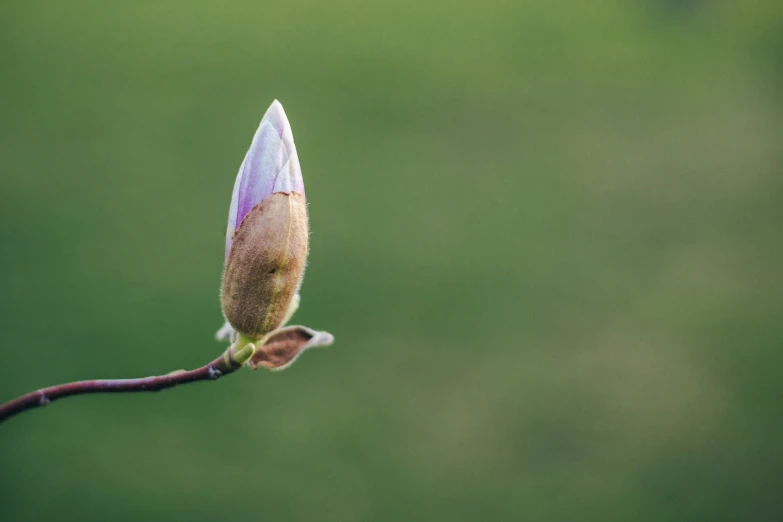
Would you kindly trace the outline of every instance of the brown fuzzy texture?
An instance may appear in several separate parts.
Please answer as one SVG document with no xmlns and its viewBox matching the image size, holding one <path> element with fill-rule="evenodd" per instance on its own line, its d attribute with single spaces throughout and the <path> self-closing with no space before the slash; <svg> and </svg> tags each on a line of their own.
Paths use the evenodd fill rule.
<svg viewBox="0 0 783 522">
<path fill-rule="evenodd" d="M 307 346 L 314 336 L 312 332 L 305 328 L 301 327 L 288 327 L 273 333 L 263 346 L 258 347 L 248 363 L 254 370 L 260 367 L 265 367 L 272 370 L 285 368 L 293 362 Z"/>
<path fill-rule="evenodd" d="M 236 331 L 257 339 L 280 326 L 297 289 L 305 267 L 308 250 L 308 221 L 304 196 L 297 192 L 285 193 L 279 192 L 269 196 L 247 214 L 235 234 L 224 274 L 221 295 L 223 311 L 227 319 Z"/>
</svg>

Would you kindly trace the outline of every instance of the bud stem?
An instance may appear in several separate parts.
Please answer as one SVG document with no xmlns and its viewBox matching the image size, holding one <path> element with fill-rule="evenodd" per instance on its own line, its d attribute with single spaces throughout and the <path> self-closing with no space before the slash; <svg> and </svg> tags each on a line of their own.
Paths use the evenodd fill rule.
<svg viewBox="0 0 783 522">
<path fill-rule="evenodd" d="M 256 349 L 252 339 L 246 340 L 240 350 L 234 350 L 234 345 L 212 362 L 200 368 L 188 371 L 179 370 L 164 375 L 131 379 L 92 380 L 72 382 L 37 390 L 0 405 L 0 423 L 14 415 L 30 409 L 44 406 L 57 399 L 75 395 L 99 393 L 142 392 L 159 391 L 182 384 L 206 380 L 216 380 L 220 377 L 237 371 L 253 354 Z M 237 341 L 242 343 L 242 335 Z"/>
<path fill-rule="evenodd" d="M 253 355 L 256 349 L 255 340 L 241 333 L 239 333 L 236 341 L 232 348 L 233 350 L 233 358 L 236 363 L 241 365 L 248 361 Z"/>
</svg>

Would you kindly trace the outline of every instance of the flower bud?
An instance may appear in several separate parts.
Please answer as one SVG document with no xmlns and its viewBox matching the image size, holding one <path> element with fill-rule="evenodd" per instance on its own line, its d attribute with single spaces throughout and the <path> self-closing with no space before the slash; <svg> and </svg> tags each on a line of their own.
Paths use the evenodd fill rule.
<svg viewBox="0 0 783 522">
<path fill-rule="evenodd" d="M 229 350 L 234 360 L 256 369 L 260 367 L 276 370 L 287 368 L 308 348 L 330 345 L 334 339 L 330 333 L 315 331 L 303 326 L 282 327 L 291 317 L 299 305 L 299 293 L 308 252 L 308 219 L 302 174 L 289 123 L 279 102 L 275 101 L 264 116 L 237 175 L 231 200 L 226 241 L 226 262 L 221 291 L 221 303 L 227 322 L 217 333 L 217 339 L 231 339 L 232 345 Z"/>
<path fill-rule="evenodd" d="M 280 103 L 275 101 L 264 116 L 237 175 L 232 196 L 226 242 L 226 263 L 222 286 L 221 299 L 224 315 L 235 331 L 257 340 L 281 326 L 286 318 L 295 296 L 301 283 L 308 251 L 308 222 L 302 175 L 290 125 Z"/>
</svg>

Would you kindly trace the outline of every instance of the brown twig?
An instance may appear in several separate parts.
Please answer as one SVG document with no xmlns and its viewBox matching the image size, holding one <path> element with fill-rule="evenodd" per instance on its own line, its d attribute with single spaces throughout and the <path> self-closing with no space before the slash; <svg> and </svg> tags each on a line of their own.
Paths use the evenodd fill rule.
<svg viewBox="0 0 783 522">
<path fill-rule="evenodd" d="M 222 355 L 207 365 L 190 371 L 179 370 L 164 375 L 131 379 L 90 380 L 67 383 L 37 390 L 0 405 L 0 423 L 21 412 L 47 405 L 60 398 L 84 394 L 105 393 L 140 392 L 156 392 L 182 384 L 206 380 L 216 380 L 222 376 L 232 373 L 242 367 L 244 361 L 239 362 L 232 346 Z"/>
</svg>

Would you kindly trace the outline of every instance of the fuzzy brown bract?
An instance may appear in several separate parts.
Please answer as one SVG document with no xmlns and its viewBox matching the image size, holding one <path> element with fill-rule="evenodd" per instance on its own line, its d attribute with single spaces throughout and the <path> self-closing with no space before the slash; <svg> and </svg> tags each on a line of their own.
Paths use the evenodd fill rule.
<svg viewBox="0 0 783 522">
<path fill-rule="evenodd" d="M 282 370 L 288 367 L 307 349 L 320 346 L 327 346 L 333 343 L 334 339 L 332 335 L 326 332 L 313 330 L 303 326 L 288 326 L 272 332 L 257 347 L 248 364 L 253 369 L 264 367 L 271 370 Z"/>
<path fill-rule="evenodd" d="M 221 303 L 226 318 L 236 331 L 257 339 L 281 326 L 292 299 L 300 285 L 308 252 L 308 220 L 304 195 L 297 192 L 277 192 L 267 197 L 245 216 L 234 237 L 226 263 L 221 292 Z"/>
</svg>

